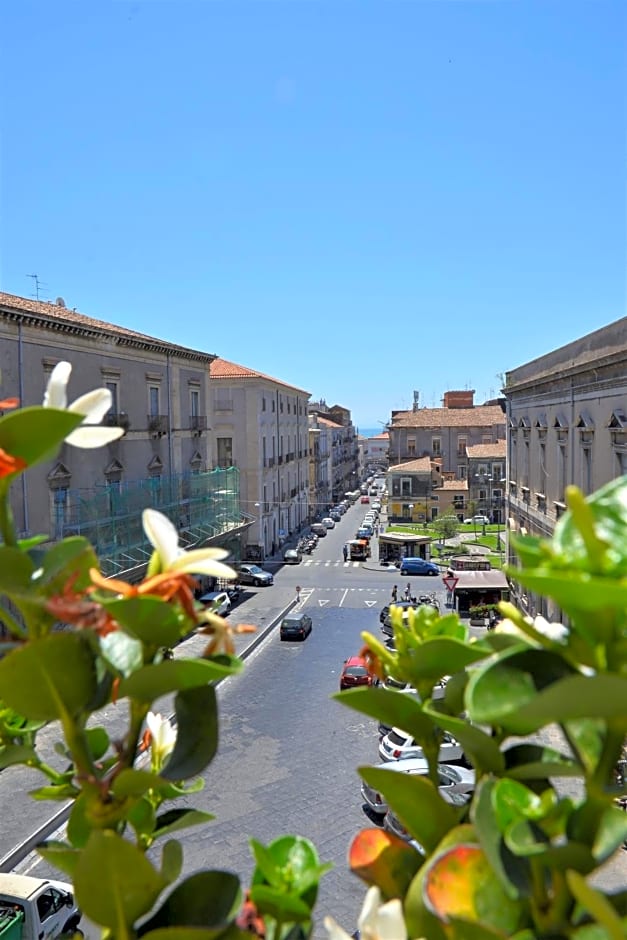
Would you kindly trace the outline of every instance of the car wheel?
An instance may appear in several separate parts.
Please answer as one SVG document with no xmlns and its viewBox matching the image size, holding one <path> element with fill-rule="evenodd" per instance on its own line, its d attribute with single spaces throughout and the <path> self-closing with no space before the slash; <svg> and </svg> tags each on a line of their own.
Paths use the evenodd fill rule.
<svg viewBox="0 0 627 940">
<path fill-rule="evenodd" d="M 257 579 L 255 579 L 253 583 L 254 583 L 255 586 L 260 586 L 262 582 L 261 582 Z"/>
</svg>

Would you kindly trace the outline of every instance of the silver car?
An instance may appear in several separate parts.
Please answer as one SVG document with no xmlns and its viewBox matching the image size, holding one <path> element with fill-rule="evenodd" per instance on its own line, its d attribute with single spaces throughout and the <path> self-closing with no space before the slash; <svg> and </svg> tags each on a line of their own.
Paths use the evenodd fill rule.
<svg viewBox="0 0 627 940">
<path fill-rule="evenodd" d="M 474 770 L 458 766 L 440 764 L 438 770 L 440 794 L 449 802 L 455 802 L 448 798 L 453 794 L 471 794 L 475 786 L 475 775 Z M 428 762 L 423 759 L 416 758 L 401 761 L 379 764 L 377 768 L 391 771 L 424 776 L 428 776 Z M 378 815 L 385 815 L 388 811 L 388 806 L 382 794 L 368 784 L 363 782 L 361 788 L 361 794 L 366 804 L 372 812 Z"/>
<path fill-rule="evenodd" d="M 379 746 L 379 755 L 382 761 L 388 762 L 413 758 L 425 758 L 424 752 L 421 746 L 416 742 L 412 736 L 395 727 L 381 739 Z M 445 732 L 443 736 L 438 757 L 439 762 L 447 762 L 463 760 L 464 754 L 462 747 L 451 735 Z"/>
<path fill-rule="evenodd" d="M 204 607 L 221 616 L 228 614 L 231 608 L 231 601 L 226 591 L 218 591 L 204 594 L 200 597 L 199 601 Z"/>
</svg>

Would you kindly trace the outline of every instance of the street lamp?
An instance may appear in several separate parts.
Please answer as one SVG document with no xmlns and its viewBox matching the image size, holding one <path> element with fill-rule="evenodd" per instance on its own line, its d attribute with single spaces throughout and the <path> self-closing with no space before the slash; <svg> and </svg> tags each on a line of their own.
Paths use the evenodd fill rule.
<svg viewBox="0 0 627 940">
<path fill-rule="evenodd" d="M 413 522 L 413 514 L 414 504 L 410 503 L 409 505 L 408 503 L 408 508 L 410 516 L 410 522 Z"/>
</svg>

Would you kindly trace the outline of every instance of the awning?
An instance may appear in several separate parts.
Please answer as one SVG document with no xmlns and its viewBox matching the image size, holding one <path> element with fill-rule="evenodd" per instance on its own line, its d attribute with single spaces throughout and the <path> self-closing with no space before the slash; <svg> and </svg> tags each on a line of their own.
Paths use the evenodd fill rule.
<svg viewBox="0 0 627 940">
<path fill-rule="evenodd" d="M 431 536 L 418 535 L 413 533 L 392 532 L 379 534 L 379 542 L 386 542 L 392 544 L 422 544 L 429 543 L 433 540 Z"/>
<path fill-rule="evenodd" d="M 456 591 L 465 590 L 495 590 L 508 589 L 509 587 L 505 574 L 500 569 L 493 569 L 489 570 L 455 570 L 454 575 L 458 580 L 455 589 Z"/>
</svg>

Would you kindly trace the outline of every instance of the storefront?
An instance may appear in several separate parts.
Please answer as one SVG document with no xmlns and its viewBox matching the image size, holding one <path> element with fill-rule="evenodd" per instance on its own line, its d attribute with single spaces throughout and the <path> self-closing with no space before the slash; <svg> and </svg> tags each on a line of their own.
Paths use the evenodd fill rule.
<svg viewBox="0 0 627 940">
<path fill-rule="evenodd" d="M 457 580 L 453 593 L 453 605 L 460 614 L 467 614 L 471 607 L 495 604 L 502 600 L 509 600 L 509 585 L 504 573 L 498 569 L 489 570 L 454 570 L 454 576 Z"/>
<path fill-rule="evenodd" d="M 379 558 L 382 563 L 395 563 L 405 557 L 419 557 L 430 561 L 430 546 L 433 539 L 429 536 L 419 535 L 411 533 L 395 532 L 379 533 L 378 539 L 379 543 Z"/>
</svg>

